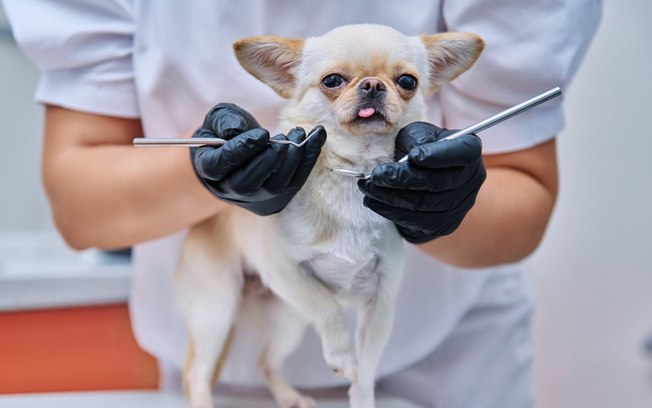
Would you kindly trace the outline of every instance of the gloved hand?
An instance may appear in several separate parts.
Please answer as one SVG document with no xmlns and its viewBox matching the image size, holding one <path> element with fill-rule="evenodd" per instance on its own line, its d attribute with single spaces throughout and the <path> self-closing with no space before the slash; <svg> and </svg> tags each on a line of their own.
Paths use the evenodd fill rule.
<svg viewBox="0 0 652 408">
<path fill-rule="evenodd" d="M 193 168 L 201 181 L 208 190 L 217 197 L 237 205 L 259 215 L 269 215 L 281 211 L 302 187 L 316 162 L 326 138 L 326 133 L 323 127 L 315 128 L 316 134 L 302 147 L 278 144 L 269 144 L 269 132 L 259 126 L 253 116 L 236 105 L 223 103 L 215 106 L 207 114 L 201 128 L 196 131 L 193 137 L 220 137 L 228 140 L 223 146 L 203 146 L 190 149 Z M 286 135 L 276 135 L 274 139 L 289 140 L 299 143 L 306 139 L 305 130 L 295 127 Z"/>
<path fill-rule="evenodd" d="M 455 231 L 473 205 L 479 190 L 486 177 L 486 171 L 483 164 L 481 140 L 474 134 L 465 135 L 457 139 L 435 142 L 456 131 L 439 128 L 426 122 L 415 122 L 401 129 L 397 135 L 395 159 L 397 160 L 409 154 L 407 162 L 400 163 L 396 162 L 379 165 L 372 171 L 370 180 L 360 180 L 357 184 L 365 195 L 364 205 L 386 218 L 394 222 L 403 237 L 411 243 L 422 243 Z"/>
</svg>

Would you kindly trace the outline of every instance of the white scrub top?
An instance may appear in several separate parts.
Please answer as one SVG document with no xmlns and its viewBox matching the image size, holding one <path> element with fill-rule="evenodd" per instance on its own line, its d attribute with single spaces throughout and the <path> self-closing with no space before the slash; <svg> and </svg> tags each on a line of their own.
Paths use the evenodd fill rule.
<svg viewBox="0 0 652 408">
<path fill-rule="evenodd" d="M 178 137 L 195 131 L 208 109 L 218 102 L 234 102 L 252 113 L 264 127 L 274 128 L 279 107 L 285 101 L 240 68 L 230 46 L 235 39 L 252 35 L 317 36 L 338 25 L 363 22 L 385 24 L 411 35 L 444 31 L 470 31 L 482 36 L 487 46 L 475 66 L 430 99 L 429 121 L 448 128 L 463 128 L 558 85 L 566 88 L 587 48 L 600 18 L 600 2 L 593 0 L 516 2 L 512 0 L 401 0 L 364 1 L 340 0 L 318 2 L 249 0 L 234 2 L 221 1 L 81 0 L 3 0 L 19 45 L 43 72 L 36 94 L 37 101 L 89 112 L 122 117 L 141 118 L 146 137 Z M 398 300 L 394 330 L 379 368 L 379 377 L 394 373 L 425 358 L 447 338 L 464 336 L 456 332 L 457 324 L 483 295 L 490 279 L 494 288 L 490 295 L 500 302 L 501 290 L 495 290 L 496 281 L 505 280 L 509 293 L 526 292 L 525 280 L 509 278 L 521 273 L 520 264 L 475 270 L 464 270 L 443 265 L 406 243 L 406 272 Z M 182 366 L 186 336 L 184 324 L 175 308 L 172 278 L 184 232 L 136 246 L 130 308 L 137 340 L 143 348 L 165 362 Z M 553 138 L 563 127 L 562 98 L 558 98 L 482 133 L 485 153 L 509 152 L 534 146 Z M 323 362 L 318 338 L 311 330 L 298 351 L 286 363 L 289 380 L 303 387 L 321 387 L 341 384 Z M 241 332 L 222 375 L 223 382 L 246 385 L 263 384 L 255 369 L 257 336 Z"/>
</svg>

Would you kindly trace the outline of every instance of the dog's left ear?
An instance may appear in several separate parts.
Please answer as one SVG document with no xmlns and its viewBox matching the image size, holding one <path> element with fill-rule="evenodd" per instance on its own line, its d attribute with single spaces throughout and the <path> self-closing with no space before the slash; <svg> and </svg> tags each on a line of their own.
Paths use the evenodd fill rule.
<svg viewBox="0 0 652 408">
<path fill-rule="evenodd" d="M 259 36 L 242 39 L 235 42 L 233 46 L 237 59 L 244 68 L 255 77 L 268 85 L 284 98 L 290 98 L 296 86 L 296 75 L 295 71 L 300 61 L 304 43 L 303 39 L 291 39 L 273 36 Z"/>
<path fill-rule="evenodd" d="M 421 35 L 420 37 L 425 46 L 427 51 L 430 71 L 429 84 L 429 91 L 433 92 L 446 83 L 454 79 L 472 66 L 478 58 L 484 47 L 484 41 L 477 35 L 470 33 L 440 33 L 432 35 Z"/>
</svg>

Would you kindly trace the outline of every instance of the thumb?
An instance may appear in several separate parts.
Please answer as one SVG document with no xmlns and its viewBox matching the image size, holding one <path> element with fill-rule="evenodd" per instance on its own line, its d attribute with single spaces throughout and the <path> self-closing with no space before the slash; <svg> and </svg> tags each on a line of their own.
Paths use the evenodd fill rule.
<svg viewBox="0 0 652 408">
<path fill-rule="evenodd" d="M 409 153 L 409 162 L 420 167 L 434 169 L 439 168 L 462 167 L 470 165 L 482 159 L 482 143 L 480 138 L 474 134 L 467 134 L 455 139 L 449 140 L 444 140 L 415 147 Z"/>
<path fill-rule="evenodd" d="M 208 146 L 203 146 L 193 149 L 191 155 L 197 173 L 200 177 L 214 181 L 218 181 L 224 178 L 239 167 L 243 166 L 266 148 L 269 140 L 269 134 L 267 130 L 259 128 L 244 133 L 228 141 L 220 147 Z"/>
<path fill-rule="evenodd" d="M 414 122 L 400 129 L 396 139 L 395 160 L 398 160 L 406 155 L 412 149 L 417 146 L 436 141 L 441 138 L 440 134 L 448 131 L 426 122 Z"/>
<path fill-rule="evenodd" d="M 309 139 L 303 147 L 303 157 L 294 175 L 291 183 L 300 188 L 306 181 L 320 154 L 327 137 L 327 133 L 323 126 L 319 125 L 311 130 L 307 136 Z"/>
<path fill-rule="evenodd" d="M 202 127 L 211 131 L 218 137 L 226 139 L 230 139 L 247 131 L 255 128 L 259 128 L 260 126 L 253 116 L 246 111 L 235 104 L 227 103 L 220 103 L 212 108 L 207 114 Z"/>
</svg>

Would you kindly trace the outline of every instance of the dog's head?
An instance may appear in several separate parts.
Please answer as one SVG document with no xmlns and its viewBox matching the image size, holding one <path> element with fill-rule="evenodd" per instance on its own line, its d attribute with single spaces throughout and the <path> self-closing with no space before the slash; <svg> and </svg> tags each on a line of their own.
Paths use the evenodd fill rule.
<svg viewBox="0 0 652 408">
<path fill-rule="evenodd" d="M 243 39 L 234 43 L 234 50 L 241 65 L 254 76 L 271 87 L 280 95 L 292 99 L 285 116 L 296 125 L 324 125 L 329 134 L 361 136 L 390 135 L 394 137 L 400 128 L 412 122 L 425 119 L 425 97 L 469 68 L 478 57 L 483 47 L 483 42 L 478 36 L 468 33 L 445 33 L 410 37 L 386 26 L 365 24 L 338 27 L 319 37 L 304 39 L 291 39 L 272 36 L 262 36 Z"/>
</svg>

